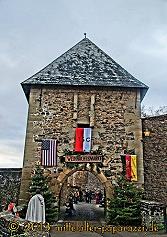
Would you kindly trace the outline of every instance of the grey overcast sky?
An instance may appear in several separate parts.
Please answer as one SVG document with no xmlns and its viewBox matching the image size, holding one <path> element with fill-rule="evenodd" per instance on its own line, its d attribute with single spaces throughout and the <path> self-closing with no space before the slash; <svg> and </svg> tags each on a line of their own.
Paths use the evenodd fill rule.
<svg viewBox="0 0 167 237">
<path fill-rule="evenodd" d="M 28 104 L 22 90 L 20 83 L 48 64 L 60 55 L 70 48 L 84 37 L 84 32 L 87 32 L 87 37 L 108 54 L 131 74 L 150 87 L 142 103 L 148 107 L 153 106 L 155 109 L 161 106 L 167 105 L 167 17 L 167 0 L 79 0 L 0 0 L 0 102 L 0 167 L 22 167 L 27 115 Z"/>
</svg>

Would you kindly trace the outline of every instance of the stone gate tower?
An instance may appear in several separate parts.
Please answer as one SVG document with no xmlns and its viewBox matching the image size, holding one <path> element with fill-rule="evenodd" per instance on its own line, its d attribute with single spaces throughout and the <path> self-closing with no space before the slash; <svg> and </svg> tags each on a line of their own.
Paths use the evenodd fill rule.
<svg viewBox="0 0 167 237">
<path fill-rule="evenodd" d="M 70 174 L 74 173 L 74 169 L 68 167 L 60 161 L 64 154 L 64 150 L 68 148 L 72 152 L 74 148 L 75 136 L 75 129 L 78 127 L 88 127 L 92 128 L 92 143 L 91 152 L 96 151 L 100 147 L 104 156 L 103 163 L 97 173 L 95 168 L 92 172 L 102 181 L 109 197 L 112 187 L 112 182 L 122 170 L 121 155 L 127 153 L 137 154 L 138 183 L 143 185 L 143 164 L 142 135 L 142 128 L 140 116 L 140 108 L 141 102 L 147 91 L 148 87 L 144 84 L 135 78 L 119 65 L 109 56 L 88 39 L 86 37 L 43 69 L 28 79 L 21 83 L 21 84 L 29 104 L 23 167 L 20 194 L 20 203 L 25 202 L 28 198 L 28 188 L 34 163 L 40 159 L 41 151 L 41 139 L 56 139 L 58 142 L 57 151 L 59 172 L 55 173 L 50 169 L 51 185 L 56 196 L 59 192 L 62 184 Z"/>
</svg>

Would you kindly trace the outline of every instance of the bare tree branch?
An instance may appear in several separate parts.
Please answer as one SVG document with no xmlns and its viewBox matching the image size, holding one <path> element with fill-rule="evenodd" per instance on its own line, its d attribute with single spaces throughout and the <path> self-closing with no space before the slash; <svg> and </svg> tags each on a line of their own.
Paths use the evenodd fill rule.
<svg viewBox="0 0 167 237">
<path fill-rule="evenodd" d="M 161 106 L 157 109 L 156 110 L 153 106 L 148 108 L 147 110 L 145 105 L 142 105 L 141 110 L 141 115 L 142 117 L 146 117 L 157 116 L 167 114 L 167 106 L 163 105 L 165 106 Z"/>
</svg>

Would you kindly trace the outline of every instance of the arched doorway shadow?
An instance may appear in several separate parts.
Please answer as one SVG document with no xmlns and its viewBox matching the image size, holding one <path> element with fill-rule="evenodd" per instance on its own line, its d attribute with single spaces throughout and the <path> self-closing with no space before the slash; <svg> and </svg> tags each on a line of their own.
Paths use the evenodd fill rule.
<svg viewBox="0 0 167 237">
<path fill-rule="evenodd" d="M 67 197 L 67 196 L 63 195 L 63 191 L 66 190 L 67 195 L 69 187 L 71 191 L 71 187 L 72 186 L 68 187 L 69 183 L 67 181 L 69 178 L 77 172 L 84 172 L 85 171 L 93 175 L 97 180 L 97 181 L 101 183 L 101 187 L 103 187 L 103 191 L 102 189 L 104 200 L 104 204 L 105 205 L 100 208 L 98 204 L 97 206 L 96 200 L 94 195 L 94 199 L 91 203 L 87 203 L 86 200 L 85 200 L 74 205 L 76 210 L 73 217 L 69 217 L 73 220 L 77 220 L 78 221 L 83 220 L 87 221 L 88 220 L 96 220 L 100 218 L 105 220 L 107 204 L 107 200 L 111 198 L 113 193 L 113 190 L 111 182 L 106 177 L 102 172 L 97 172 L 94 168 L 94 170 L 88 168 L 78 167 L 77 168 L 69 169 L 67 168 L 63 170 L 60 174 L 57 179 L 58 180 L 60 185 L 59 196 L 59 213 L 60 219 L 68 218 L 62 215 L 62 208 L 63 206 L 65 210 L 65 204 Z M 72 192 L 76 189 L 76 190 L 81 187 L 75 187 L 74 185 Z M 83 192 L 86 190 L 82 190 Z M 85 213 L 85 217 L 84 215 L 83 213 Z"/>
</svg>

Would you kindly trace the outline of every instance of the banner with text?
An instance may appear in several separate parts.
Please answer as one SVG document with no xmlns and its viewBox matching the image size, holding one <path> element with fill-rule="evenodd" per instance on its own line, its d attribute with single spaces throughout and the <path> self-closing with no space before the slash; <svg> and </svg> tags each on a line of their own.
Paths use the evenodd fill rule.
<svg viewBox="0 0 167 237">
<path fill-rule="evenodd" d="M 65 158 L 65 162 L 74 162 L 78 163 L 76 162 L 81 163 L 92 163 L 90 162 L 98 163 L 102 162 L 103 158 L 103 156 L 101 155 L 79 155 L 81 156 L 75 155 L 66 155 Z"/>
</svg>

